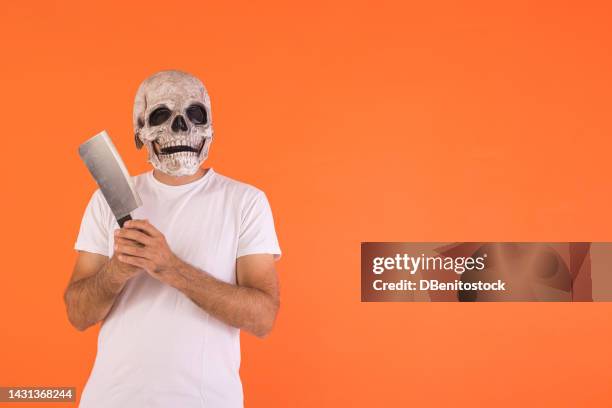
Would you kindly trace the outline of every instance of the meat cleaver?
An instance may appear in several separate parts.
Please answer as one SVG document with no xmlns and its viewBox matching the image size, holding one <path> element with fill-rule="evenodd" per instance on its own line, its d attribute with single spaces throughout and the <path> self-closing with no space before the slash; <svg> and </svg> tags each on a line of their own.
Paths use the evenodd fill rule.
<svg viewBox="0 0 612 408">
<path fill-rule="evenodd" d="M 79 146 L 79 154 L 95 180 L 121 228 L 126 221 L 131 219 L 131 212 L 142 205 L 142 202 L 134 187 L 132 180 L 121 158 L 106 131 L 102 131 Z"/>
</svg>

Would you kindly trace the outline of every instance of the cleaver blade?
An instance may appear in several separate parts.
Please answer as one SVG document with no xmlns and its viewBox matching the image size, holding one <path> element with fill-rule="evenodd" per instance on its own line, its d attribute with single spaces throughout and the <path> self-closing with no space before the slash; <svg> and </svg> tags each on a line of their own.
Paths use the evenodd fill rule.
<svg viewBox="0 0 612 408">
<path fill-rule="evenodd" d="M 102 193 L 113 213 L 120 227 L 123 227 L 124 222 L 131 219 L 131 212 L 142 205 L 142 202 L 134 187 L 132 180 L 120 156 L 106 131 L 102 131 L 79 146 L 79 154 L 98 185 Z"/>
</svg>

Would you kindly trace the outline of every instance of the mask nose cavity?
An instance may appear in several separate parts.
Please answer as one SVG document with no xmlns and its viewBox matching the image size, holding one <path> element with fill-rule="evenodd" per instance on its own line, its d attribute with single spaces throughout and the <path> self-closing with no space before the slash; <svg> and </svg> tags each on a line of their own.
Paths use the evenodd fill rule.
<svg viewBox="0 0 612 408">
<path fill-rule="evenodd" d="M 173 121 L 171 125 L 171 129 L 175 132 L 182 131 L 187 131 L 188 129 L 186 122 L 182 115 L 177 115 Z"/>
</svg>

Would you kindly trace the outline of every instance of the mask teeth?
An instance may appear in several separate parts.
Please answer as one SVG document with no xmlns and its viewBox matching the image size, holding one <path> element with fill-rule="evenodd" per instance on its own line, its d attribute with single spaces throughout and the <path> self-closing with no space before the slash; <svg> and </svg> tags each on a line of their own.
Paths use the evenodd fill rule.
<svg viewBox="0 0 612 408">
<path fill-rule="evenodd" d="M 164 143 L 159 143 L 160 148 L 162 149 L 175 146 L 184 145 L 191 146 L 195 148 L 199 148 L 204 138 L 193 136 L 189 136 L 187 137 L 181 138 L 174 140 L 170 140 Z"/>
<path fill-rule="evenodd" d="M 175 146 L 184 145 L 190 146 L 196 149 L 203 148 L 203 144 L 206 142 L 206 138 L 204 138 L 198 135 L 182 135 L 177 138 L 165 137 L 157 139 L 157 143 L 160 149 L 161 150 L 166 148 Z M 181 154 L 175 153 L 173 157 L 183 157 L 198 156 L 198 152 L 181 152 Z"/>
</svg>

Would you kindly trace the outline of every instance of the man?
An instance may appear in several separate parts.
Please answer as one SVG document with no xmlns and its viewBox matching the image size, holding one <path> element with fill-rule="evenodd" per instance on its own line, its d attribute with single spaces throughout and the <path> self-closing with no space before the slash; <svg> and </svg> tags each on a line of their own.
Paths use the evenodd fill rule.
<svg viewBox="0 0 612 408">
<path fill-rule="evenodd" d="M 279 293 L 275 265 L 280 253 L 270 208 L 264 192 L 200 166 L 208 154 L 213 135 L 209 97 L 202 82 L 190 74 L 177 71 L 162 71 L 145 80 L 139 87 L 135 100 L 133 117 L 136 147 L 146 146 L 153 170 L 132 178 L 144 205 L 132 213 L 134 219 L 120 229 L 99 189 L 94 193 L 85 211 L 76 243 L 78 257 L 65 297 L 69 320 L 80 331 L 103 320 L 98 339 L 98 351 L 92 371 L 81 397 L 81 408 L 146 407 L 243 407 L 243 400 L 239 369 L 240 359 L 239 330 L 244 329 L 260 337 L 266 336 L 272 328 L 279 306 Z"/>
</svg>

